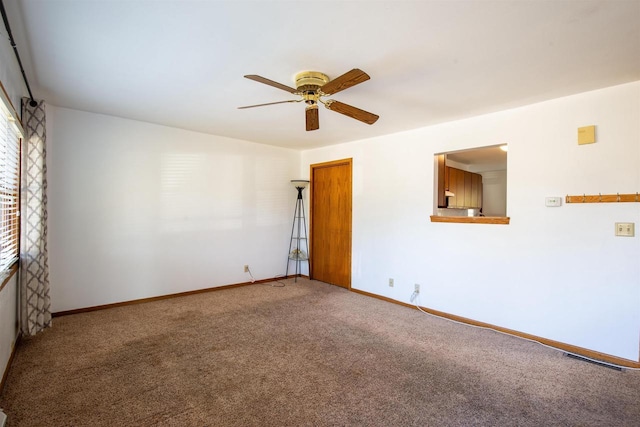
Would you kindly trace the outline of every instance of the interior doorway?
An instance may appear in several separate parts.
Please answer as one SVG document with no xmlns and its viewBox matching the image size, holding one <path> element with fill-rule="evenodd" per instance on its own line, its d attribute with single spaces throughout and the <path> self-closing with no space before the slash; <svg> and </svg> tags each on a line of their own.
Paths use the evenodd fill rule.
<svg viewBox="0 0 640 427">
<path fill-rule="evenodd" d="M 351 285 L 352 201 L 352 158 L 341 160 L 311 165 L 310 180 L 310 238 L 311 242 L 310 253 L 310 278 L 350 289 Z"/>
</svg>

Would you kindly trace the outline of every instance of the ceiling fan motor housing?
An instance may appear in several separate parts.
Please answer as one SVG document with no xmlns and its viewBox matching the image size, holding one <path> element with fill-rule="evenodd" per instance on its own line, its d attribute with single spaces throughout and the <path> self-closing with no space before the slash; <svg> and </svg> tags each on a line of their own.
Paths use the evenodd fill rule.
<svg viewBox="0 0 640 427">
<path fill-rule="evenodd" d="M 329 82 L 329 77 L 323 73 L 312 71 L 305 71 L 298 73 L 295 77 L 296 87 L 299 91 L 304 92 L 307 86 L 317 89 L 323 86 Z"/>
<path fill-rule="evenodd" d="M 297 74 L 295 77 L 296 87 L 303 97 L 305 103 L 311 106 L 316 105 L 320 97 L 319 90 L 324 85 L 329 82 L 328 76 L 322 73 L 313 71 L 305 71 Z"/>
</svg>

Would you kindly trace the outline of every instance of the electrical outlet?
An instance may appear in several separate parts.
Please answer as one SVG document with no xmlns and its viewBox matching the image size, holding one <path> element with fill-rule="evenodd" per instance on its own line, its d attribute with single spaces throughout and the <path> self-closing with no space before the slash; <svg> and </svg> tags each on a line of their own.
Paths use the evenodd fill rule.
<svg viewBox="0 0 640 427">
<path fill-rule="evenodd" d="M 389 287 L 394 287 L 394 280 L 393 278 L 389 278 Z"/>
<path fill-rule="evenodd" d="M 560 197 L 546 197 L 545 200 L 545 206 L 548 207 L 560 207 L 562 204 L 562 198 Z"/>
<path fill-rule="evenodd" d="M 244 272 L 247 273 L 249 272 L 249 265 L 244 265 Z"/>
<path fill-rule="evenodd" d="M 618 236 L 630 237 L 634 237 L 635 233 L 635 223 L 615 223 L 615 235 Z"/>
<path fill-rule="evenodd" d="M 414 291 L 415 293 L 419 293 L 420 291 L 420 286 L 419 284 L 415 284 L 414 287 Z"/>
</svg>

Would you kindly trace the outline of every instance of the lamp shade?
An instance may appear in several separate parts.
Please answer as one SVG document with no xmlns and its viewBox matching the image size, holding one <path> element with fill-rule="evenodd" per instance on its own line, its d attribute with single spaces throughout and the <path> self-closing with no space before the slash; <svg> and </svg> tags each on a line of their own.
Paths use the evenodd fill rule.
<svg viewBox="0 0 640 427">
<path fill-rule="evenodd" d="M 295 188 L 301 188 L 303 189 L 307 187 L 310 181 L 308 180 L 291 180 L 291 182 Z"/>
</svg>

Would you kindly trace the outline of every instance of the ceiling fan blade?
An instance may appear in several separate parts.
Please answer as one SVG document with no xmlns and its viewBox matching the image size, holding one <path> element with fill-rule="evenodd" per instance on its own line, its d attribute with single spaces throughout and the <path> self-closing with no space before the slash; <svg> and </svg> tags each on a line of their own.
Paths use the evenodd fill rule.
<svg viewBox="0 0 640 427">
<path fill-rule="evenodd" d="M 247 106 L 238 107 L 238 109 L 245 109 L 257 107 L 272 105 L 279 104 L 295 102 L 299 102 L 303 100 L 301 99 L 299 100 L 290 100 L 282 101 L 267 103 L 253 105 Z"/>
<path fill-rule="evenodd" d="M 315 105 L 306 107 L 306 131 L 311 131 L 319 129 L 319 117 L 317 105 Z"/>
<path fill-rule="evenodd" d="M 378 120 L 379 116 L 344 103 L 338 101 L 332 100 L 328 100 L 325 104 L 326 107 L 331 110 L 337 112 L 355 119 L 361 121 L 370 125 L 374 123 Z"/>
<path fill-rule="evenodd" d="M 359 69 L 352 69 L 352 70 L 330 81 L 319 89 L 326 95 L 330 95 L 334 94 L 368 80 L 370 79 L 370 76 L 363 71 Z"/>
<path fill-rule="evenodd" d="M 245 78 L 259 82 L 294 94 L 298 93 L 297 89 L 292 88 L 290 87 L 271 80 L 257 75 L 244 75 Z"/>
</svg>

